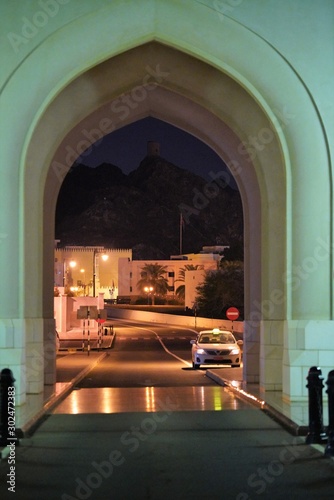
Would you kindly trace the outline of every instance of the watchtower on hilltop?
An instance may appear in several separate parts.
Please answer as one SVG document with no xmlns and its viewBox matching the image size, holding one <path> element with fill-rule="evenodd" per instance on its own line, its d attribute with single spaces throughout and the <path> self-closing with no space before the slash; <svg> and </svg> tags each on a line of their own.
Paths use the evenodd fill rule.
<svg viewBox="0 0 334 500">
<path fill-rule="evenodd" d="M 152 141 L 148 141 L 147 146 L 147 156 L 160 156 L 160 145 L 158 142 Z"/>
</svg>

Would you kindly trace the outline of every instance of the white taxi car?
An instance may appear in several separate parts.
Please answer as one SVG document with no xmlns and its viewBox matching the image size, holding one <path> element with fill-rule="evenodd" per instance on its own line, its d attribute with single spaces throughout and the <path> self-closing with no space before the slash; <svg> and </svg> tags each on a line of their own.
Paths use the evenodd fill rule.
<svg viewBox="0 0 334 500">
<path fill-rule="evenodd" d="M 221 330 L 217 328 L 211 330 L 200 331 L 196 340 L 191 340 L 192 348 L 192 360 L 193 368 L 197 369 L 203 364 L 227 364 L 233 367 L 239 367 L 241 362 L 241 350 L 239 346 L 243 344 L 242 340 L 237 341 L 232 333 L 227 330 Z"/>
</svg>

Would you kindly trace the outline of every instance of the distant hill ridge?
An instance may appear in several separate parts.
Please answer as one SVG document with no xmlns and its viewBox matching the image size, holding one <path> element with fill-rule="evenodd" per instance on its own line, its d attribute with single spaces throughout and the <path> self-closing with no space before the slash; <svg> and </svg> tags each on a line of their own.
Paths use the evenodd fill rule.
<svg viewBox="0 0 334 500">
<path fill-rule="evenodd" d="M 59 194 L 56 213 L 56 239 L 60 239 L 60 245 L 101 245 L 112 248 L 133 248 L 133 259 L 166 259 L 180 251 L 180 211 L 184 213 L 182 248 L 183 253 L 199 252 L 205 245 L 230 245 L 233 255 L 241 257 L 243 245 L 243 223 L 241 199 L 239 193 L 231 187 L 215 184 L 208 188 L 208 181 L 171 163 L 158 155 L 146 156 L 137 169 L 126 175 L 117 166 L 105 163 L 95 168 L 91 168 L 81 164 L 73 166 L 64 181 Z"/>
</svg>

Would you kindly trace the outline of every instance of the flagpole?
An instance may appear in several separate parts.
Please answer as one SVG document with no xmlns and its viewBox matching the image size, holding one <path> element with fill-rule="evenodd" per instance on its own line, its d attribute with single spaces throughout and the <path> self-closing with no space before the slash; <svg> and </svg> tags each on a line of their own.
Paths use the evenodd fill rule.
<svg viewBox="0 0 334 500">
<path fill-rule="evenodd" d="M 182 232 L 183 220 L 182 213 L 180 213 L 180 256 L 182 253 Z"/>
</svg>

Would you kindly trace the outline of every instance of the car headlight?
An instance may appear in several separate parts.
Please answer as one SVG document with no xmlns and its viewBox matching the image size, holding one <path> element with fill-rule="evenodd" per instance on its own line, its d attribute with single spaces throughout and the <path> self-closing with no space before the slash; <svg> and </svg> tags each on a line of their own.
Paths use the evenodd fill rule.
<svg viewBox="0 0 334 500">
<path fill-rule="evenodd" d="M 197 354 L 204 354 L 205 352 L 205 350 L 201 348 L 197 349 L 196 353 L 197 351 Z"/>
<path fill-rule="evenodd" d="M 239 354 L 239 349 L 232 349 L 230 353 L 231 355 L 235 355 Z"/>
</svg>

